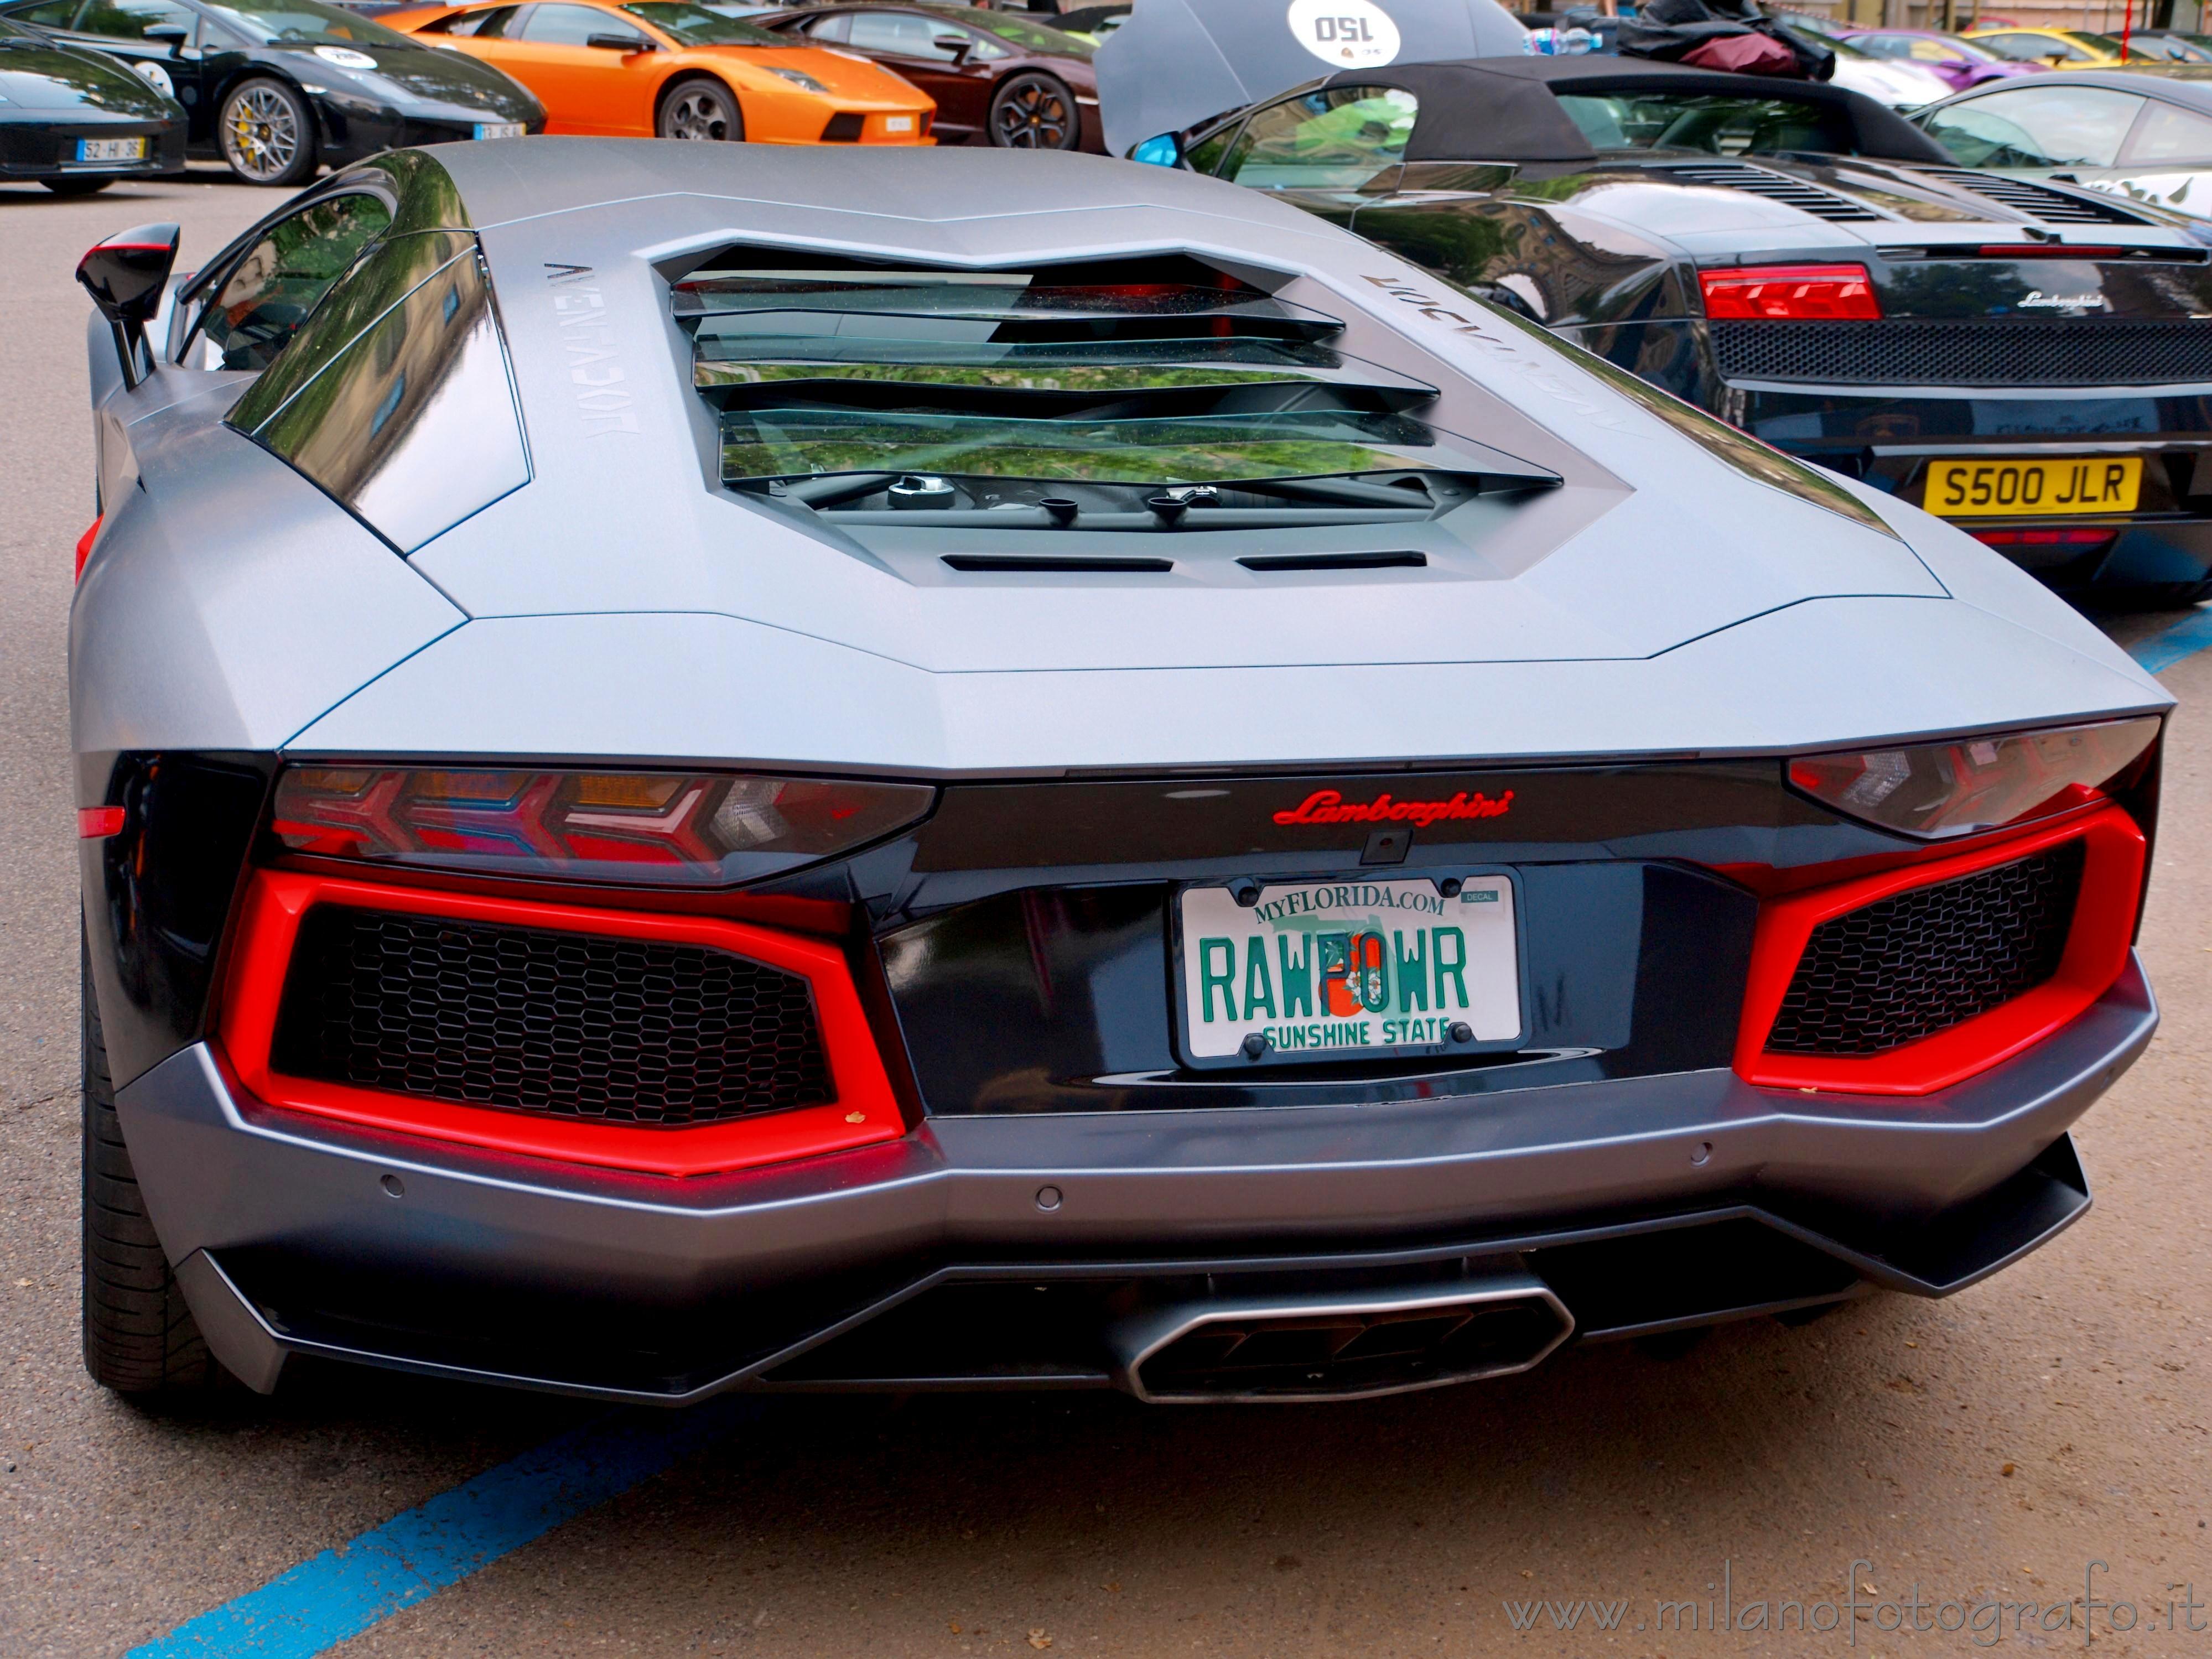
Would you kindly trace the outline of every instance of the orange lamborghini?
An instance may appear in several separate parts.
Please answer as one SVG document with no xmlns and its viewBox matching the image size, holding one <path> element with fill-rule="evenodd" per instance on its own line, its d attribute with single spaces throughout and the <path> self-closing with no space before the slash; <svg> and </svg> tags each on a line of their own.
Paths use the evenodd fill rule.
<svg viewBox="0 0 2212 1659">
<path fill-rule="evenodd" d="M 868 60 L 773 33 L 684 0 L 539 0 L 536 3 L 424 6 L 383 15 L 378 21 L 434 44 L 482 59 L 528 88 L 546 107 L 548 132 L 791 143 L 928 143 L 935 103 L 908 81 Z"/>
</svg>

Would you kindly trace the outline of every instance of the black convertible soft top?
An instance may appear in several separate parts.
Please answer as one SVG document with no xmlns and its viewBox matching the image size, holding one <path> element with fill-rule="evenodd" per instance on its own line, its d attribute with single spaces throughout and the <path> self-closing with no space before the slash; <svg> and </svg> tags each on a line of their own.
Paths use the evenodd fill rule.
<svg viewBox="0 0 2212 1659">
<path fill-rule="evenodd" d="M 1325 86 L 1389 86 L 1413 93 L 1419 107 L 1406 154 L 1407 161 L 1595 162 L 1595 151 L 1553 94 L 1674 92 L 1744 98 L 1785 98 L 1830 109 L 1848 134 L 1852 153 L 1874 159 L 1952 165 L 1952 158 L 1919 130 L 1871 99 L 1826 83 L 1746 76 L 1611 56 L 1487 58 L 1447 63 L 1407 64 L 1337 72 L 1321 83 Z"/>
</svg>

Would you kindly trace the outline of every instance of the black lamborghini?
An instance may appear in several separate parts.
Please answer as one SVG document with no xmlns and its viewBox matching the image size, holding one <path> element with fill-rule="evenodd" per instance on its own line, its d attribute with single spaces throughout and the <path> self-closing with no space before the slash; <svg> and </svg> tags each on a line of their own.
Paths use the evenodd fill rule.
<svg viewBox="0 0 2212 1659">
<path fill-rule="evenodd" d="M 529 92 L 493 67 L 427 45 L 320 0 L 20 0 L 0 5 L 0 22 L 35 31 L 58 45 L 106 56 L 182 106 L 191 153 L 221 157 L 246 182 L 289 187 L 306 182 L 323 163 L 337 167 L 392 148 L 455 140 L 510 137 L 543 131 L 545 112 Z"/>
<path fill-rule="evenodd" d="M 1826 84 L 1758 79 L 1616 58 L 1486 59 L 1349 70 L 1137 146 L 1133 154 L 1260 188 L 1355 231 L 1471 294 L 1532 319 L 1778 447 L 1954 520 L 2059 590 L 2108 603 L 2182 603 L 2212 592 L 2212 253 L 2201 227 L 2088 190 L 1966 169 L 1919 130 L 1866 98 Z"/>
<path fill-rule="evenodd" d="M 184 165 L 185 118 L 177 103 L 113 60 L 95 52 L 70 49 L 0 18 L 0 180 L 35 180 L 58 194 L 95 192 L 118 179 L 179 171 Z"/>
</svg>

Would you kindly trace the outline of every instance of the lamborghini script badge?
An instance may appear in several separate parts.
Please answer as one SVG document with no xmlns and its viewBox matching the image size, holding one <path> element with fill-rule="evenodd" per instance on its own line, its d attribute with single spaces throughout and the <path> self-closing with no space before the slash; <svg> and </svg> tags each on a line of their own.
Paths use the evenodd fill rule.
<svg viewBox="0 0 2212 1659">
<path fill-rule="evenodd" d="M 1494 800 L 1479 791 L 1471 795 L 1462 790 L 1448 800 L 1394 800 L 1387 791 L 1368 803 L 1346 802 L 1338 791 L 1324 789 L 1314 792 L 1295 809 L 1279 810 L 1272 816 L 1277 824 L 1407 822 L 1423 829 L 1441 821 L 1499 817 L 1508 813 L 1515 793 L 1509 789 Z"/>
</svg>

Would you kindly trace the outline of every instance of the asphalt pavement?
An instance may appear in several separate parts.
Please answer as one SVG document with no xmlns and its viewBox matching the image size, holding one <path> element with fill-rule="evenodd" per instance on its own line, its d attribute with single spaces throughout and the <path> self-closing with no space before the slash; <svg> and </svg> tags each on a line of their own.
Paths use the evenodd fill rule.
<svg viewBox="0 0 2212 1659">
<path fill-rule="evenodd" d="M 1939 1304 L 1880 1296 L 1801 1330 L 1763 1322 L 1723 1328 L 1682 1358 L 1617 1345 L 1569 1351 L 1528 1376 L 1355 1406 L 1147 1410 L 1116 1395 L 774 1399 L 660 1462 L 668 1468 L 419 1600 L 335 1650 L 348 1655 L 690 1654 L 1489 1655 L 1943 1654 L 2081 1646 L 2085 1595 L 2127 1605 L 2096 1613 L 2095 1650 L 2116 1656 L 2212 1655 L 2212 1224 L 2204 1152 L 2212 1048 L 2212 749 L 2197 706 L 2212 700 L 2212 652 L 2166 672 L 2179 697 L 2144 952 L 2166 1017 L 2155 1044 L 2078 1132 L 2097 1205 L 2062 1239 L 1984 1285 Z M 64 674 L 72 545 L 93 514 L 78 253 L 111 230 L 174 218 L 190 265 L 280 199 L 204 175 L 73 200 L 0 184 L 7 410 L 0 414 L 0 1656 L 118 1655 L 249 1592 L 387 1522 L 568 1432 L 600 1433 L 602 1408 L 362 1372 L 301 1370 L 276 1399 L 155 1415 L 104 1394 L 83 1375 L 77 1339 L 77 905 Z M 276 1652 L 187 1638 L 156 1652 Z M 295 1604 L 325 1593 L 312 1572 L 287 1581 Z M 2172 623 L 2167 617 L 2115 625 L 2128 638 Z"/>
</svg>

